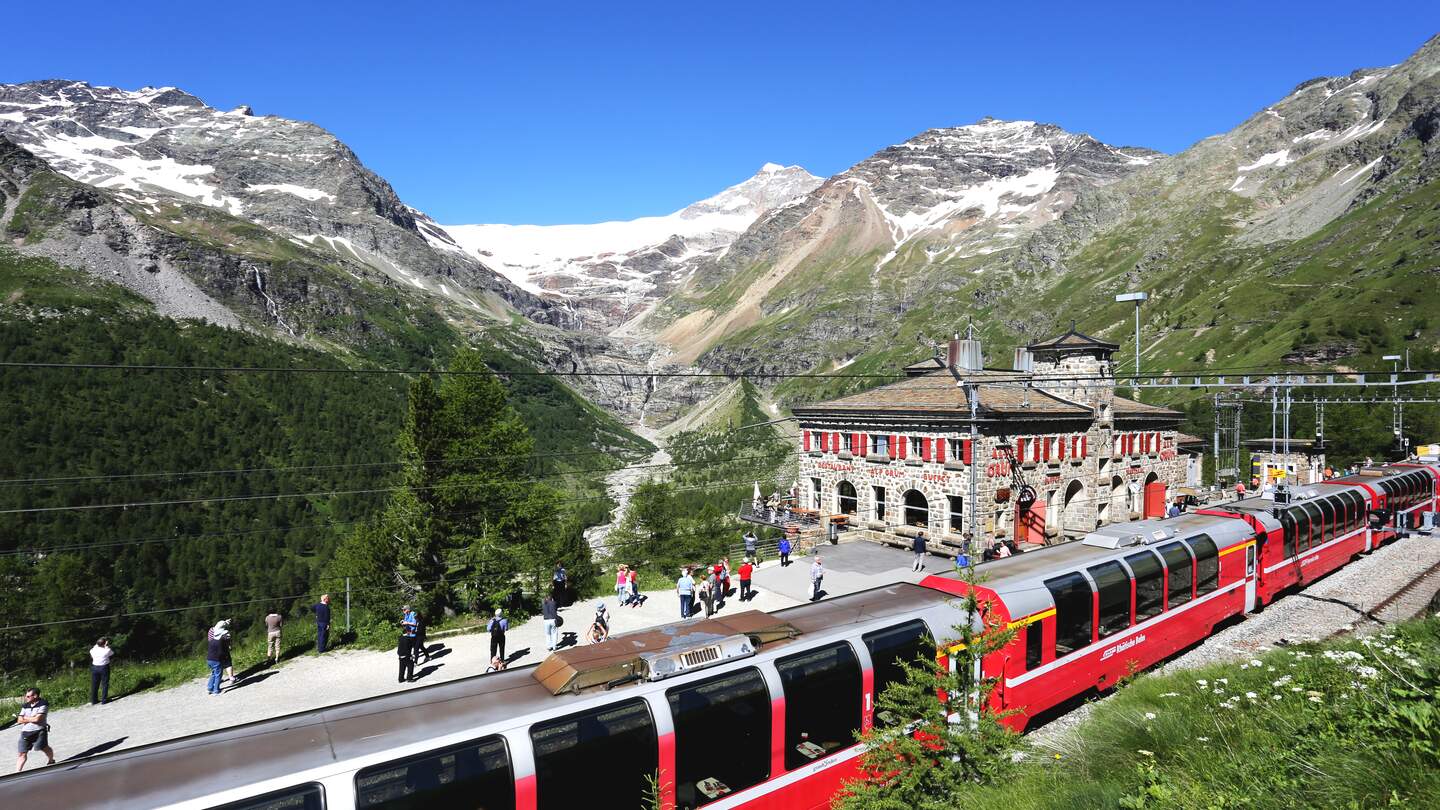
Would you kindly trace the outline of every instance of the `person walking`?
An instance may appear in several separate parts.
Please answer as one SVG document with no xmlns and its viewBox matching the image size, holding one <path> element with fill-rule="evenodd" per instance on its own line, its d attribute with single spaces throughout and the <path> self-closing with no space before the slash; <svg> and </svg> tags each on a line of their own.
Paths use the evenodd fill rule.
<svg viewBox="0 0 1440 810">
<path fill-rule="evenodd" d="M 617 567 L 615 586 L 615 590 L 618 602 L 621 607 L 628 603 L 628 593 L 629 589 L 628 576 L 628 569 L 626 565 L 622 564 Z"/>
<path fill-rule="evenodd" d="M 641 601 L 638 586 L 637 566 L 629 566 L 627 581 L 630 597 L 629 604 L 633 607 L 639 607 Z"/>
<path fill-rule="evenodd" d="M 266 615 L 264 620 L 266 625 L 267 638 L 266 657 L 267 663 L 278 664 L 281 648 L 281 634 L 283 622 L 283 617 L 280 613 L 273 611 Z"/>
<path fill-rule="evenodd" d="M 743 537 L 745 556 L 747 560 L 755 560 L 757 553 L 757 539 L 753 531 L 747 529 Z"/>
<path fill-rule="evenodd" d="M 328 644 L 328 630 L 331 618 L 330 603 L 330 594 L 324 594 L 313 608 L 316 619 L 317 643 L 317 653 L 325 654 Z"/>
<path fill-rule="evenodd" d="M 567 574 L 563 564 L 557 562 L 552 577 L 552 592 L 558 607 L 563 607 L 565 603 L 565 595 L 567 578 Z"/>
<path fill-rule="evenodd" d="M 504 618 L 502 609 L 497 608 L 487 626 L 490 636 L 490 654 L 492 659 L 499 658 L 503 663 L 506 659 L 505 649 L 506 641 L 506 635 L 509 625 L 508 620 Z"/>
<path fill-rule="evenodd" d="M 107 637 L 100 637 L 90 651 L 92 661 L 91 670 L 90 705 L 108 703 L 108 696 L 111 661 L 113 657 L 113 650 Z"/>
<path fill-rule="evenodd" d="M 207 682 L 207 695 L 219 695 L 222 671 L 223 666 L 222 662 L 228 658 L 228 633 L 224 632 L 224 624 L 223 620 L 207 631 L 207 639 L 206 662 L 210 672 Z"/>
<path fill-rule="evenodd" d="M 544 627 L 548 651 L 554 651 L 558 644 L 558 623 L 559 617 L 557 604 L 553 594 L 547 596 L 542 603 L 542 614 L 544 622 Z"/>
<path fill-rule="evenodd" d="M 917 533 L 912 542 L 912 551 L 914 555 L 914 560 L 912 566 L 912 571 L 919 572 L 924 570 L 924 565 L 927 548 L 924 532 L 922 531 Z"/>
<path fill-rule="evenodd" d="M 690 618 L 695 589 L 695 584 L 689 568 L 684 568 L 680 577 L 676 583 L 676 591 L 679 599 L 681 619 L 686 619 Z"/>
<path fill-rule="evenodd" d="M 823 577 L 825 572 L 822 563 L 821 557 L 817 556 L 812 564 L 810 571 L 810 578 L 812 585 L 812 596 L 811 601 L 817 601 L 820 599 Z"/>
<path fill-rule="evenodd" d="M 413 646 L 414 657 L 419 664 L 420 656 L 424 656 L 424 663 L 428 663 L 430 657 L 426 643 L 427 622 L 421 611 L 414 611 L 415 621 L 415 630 Z"/>
<path fill-rule="evenodd" d="M 778 544 L 778 551 L 782 567 L 787 567 L 790 563 L 789 559 L 792 547 L 788 536 L 781 538 Z"/>
<path fill-rule="evenodd" d="M 397 682 L 402 683 L 414 680 L 415 656 L 414 637 L 402 631 L 399 636 L 397 645 L 398 673 Z"/>
<path fill-rule="evenodd" d="M 55 764 L 54 750 L 49 746 L 48 702 L 42 698 L 39 688 L 31 687 L 25 692 L 21 710 L 16 716 L 16 722 L 21 726 L 16 772 L 22 771 L 26 764 L 29 751 L 38 750 L 47 755 L 47 765 Z"/>
<path fill-rule="evenodd" d="M 740 601 L 745 602 L 749 601 L 752 597 L 751 585 L 754 566 L 748 559 L 740 565 L 738 570 L 740 593 Z"/>
</svg>

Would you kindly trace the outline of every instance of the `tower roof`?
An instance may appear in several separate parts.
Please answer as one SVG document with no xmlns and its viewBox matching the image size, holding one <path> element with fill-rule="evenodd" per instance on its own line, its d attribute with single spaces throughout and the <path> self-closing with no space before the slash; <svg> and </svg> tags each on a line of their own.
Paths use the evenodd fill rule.
<svg viewBox="0 0 1440 810">
<path fill-rule="evenodd" d="M 1110 352 L 1118 350 L 1118 344 L 1100 340 L 1079 332 L 1072 321 L 1070 329 L 1065 333 L 1050 339 L 1029 344 L 1026 348 L 1032 352 L 1068 349 L 1098 349 Z"/>
</svg>

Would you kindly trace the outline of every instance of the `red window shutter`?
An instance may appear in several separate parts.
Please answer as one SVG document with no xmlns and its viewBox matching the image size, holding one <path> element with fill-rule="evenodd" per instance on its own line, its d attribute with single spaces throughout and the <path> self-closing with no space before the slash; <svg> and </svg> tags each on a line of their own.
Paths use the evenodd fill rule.
<svg viewBox="0 0 1440 810">
<path fill-rule="evenodd" d="M 903 460 L 907 458 L 907 446 L 908 440 L 906 436 L 898 436 L 897 458 Z"/>
<path fill-rule="evenodd" d="M 972 441 L 968 439 L 963 441 L 962 448 L 962 462 L 966 465 L 970 465 L 972 462 L 973 454 Z"/>
<path fill-rule="evenodd" d="M 1042 460 L 1048 462 L 1051 456 L 1052 437 L 1045 437 L 1042 439 L 1043 443 Z"/>
<path fill-rule="evenodd" d="M 889 458 L 893 460 L 897 458 L 898 446 L 898 436 L 892 434 L 888 436 L 887 445 L 887 454 Z"/>
<path fill-rule="evenodd" d="M 1061 436 L 1057 436 L 1057 452 L 1058 460 L 1063 461 L 1066 457 L 1066 445 L 1069 437 Z"/>
<path fill-rule="evenodd" d="M 940 463 L 944 463 L 946 459 L 946 449 L 948 442 L 948 440 L 944 438 L 937 438 L 935 441 L 935 448 L 936 460 Z"/>
<path fill-rule="evenodd" d="M 1031 453 L 1033 461 L 1038 463 L 1041 459 L 1044 441 L 1043 437 L 1034 437 L 1031 439 L 1032 449 Z"/>
<path fill-rule="evenodd" d="M 921 456 L 923 461 L 928 462 L 932 460 L 932 438 L 927 436 L 922 438 L 921 449 Z"/>
<path fill-rule="evenodd" d="M 838 453 L 841 448 L 840 436 L 839 432 L 831 432 L 831 444 L 830 446 L 831 452 Z"/>
<path fill-rule="evenodd" d="M 857 456 L 862 456 L 867 454 L 868 448 L 866 442 L 866 437 L 864 433 L 857 433 L 852 434 L 852 453 Z"/>
<path fill-rule="evenodd" d="M 1154 432 L 1154 451 L 1158 453 L 1161 448 L 1161 432 Z"/>
<path fill-rule="evenodd" d="M 1080 436 L 1080 456 L 1083 458 L 1088 456 L 1088 435 Z"/>
<path fill-rule="evenodd" d="M 805 430 L 803 433 L 803 451 L 808 452 L 811 450 L 811 431 Z"/>
<path fill-rule="evenodd" d="M 1015 457 L 1018 462 L 1022 462 L 1025 460 L 1026 440 L 1023 438 L 1017 438 L 1016 440 Z"/>
</svg>

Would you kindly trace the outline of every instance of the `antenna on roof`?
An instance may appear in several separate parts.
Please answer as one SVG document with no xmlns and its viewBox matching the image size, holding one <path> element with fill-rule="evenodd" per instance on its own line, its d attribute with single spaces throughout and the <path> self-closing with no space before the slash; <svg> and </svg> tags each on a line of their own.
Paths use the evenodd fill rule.
<svg viewBox="0 0 1440 810">
<path fill-rule="evenodd" d="M 971 340 L 976 340 L 976 331 L 972 321 L 967 325 L 966 334 L 966 339 Z"/>
</svg>

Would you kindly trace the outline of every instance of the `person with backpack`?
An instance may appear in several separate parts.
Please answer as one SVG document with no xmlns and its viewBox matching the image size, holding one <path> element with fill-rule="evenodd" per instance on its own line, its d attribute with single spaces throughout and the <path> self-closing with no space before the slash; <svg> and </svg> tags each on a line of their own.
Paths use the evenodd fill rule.
<svg viewBox="0 0 1440 810">
<path fill-rule="evenodd" d="M 207 642 L 206 661 L 210 674 L 207 683 L 207 695 L 217 695 L 221 693 L 220 686 L 223 667 L 229 660 L 229 643 L 228 620 L 221 620 L 207 632 Z"/>
<path fill-rule="evenodd" d="M 490 636 L 490 654 L 492 659 L 498 658 L 503 662 L 506 658 L 505 652 L 506 636 L 509 627 L 508 620 L 503 617 L 503 610 L 497 608 L 487 626 Z"/>
</svg>

